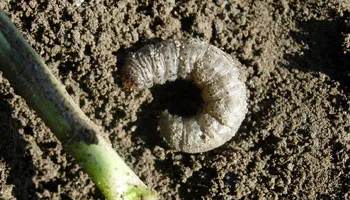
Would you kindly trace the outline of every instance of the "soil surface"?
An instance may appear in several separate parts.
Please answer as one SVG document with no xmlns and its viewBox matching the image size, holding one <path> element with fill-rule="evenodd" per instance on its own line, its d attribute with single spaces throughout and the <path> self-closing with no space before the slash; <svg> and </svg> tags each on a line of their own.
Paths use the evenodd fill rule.
<svg viewBox="0 0 350 200">
<path fill-rule="evenodd" d="M 350 199 L 350 90 L 350 2 L 346 0 L 321 1 L 274 0 L 264 1 L 198 1 L 153 3 L 142 1 L 87 0 L 79 6 L 72 0 L 0 0 L 0 6 L 9 16 L 84 111 L 94 122 L 104 128 L 117 151 L 149 187 L 157 191 L 163 199 Z M 177 114 L 190 115 L 198 96 L 193 85 L 179 81 L 139 92 L 124 90 L 121 79 L 124 56 L 146 44 L 169 38 L 192 38 L 200 39 L 216 46 L 240 60 L 244 64 L 249 94 L 249 109 L 246 118 L 236 136 L 224 145 L 209 152 L 197 154 L 187 154 L 171 150 L 159 135 L 157 128 L 157 119 L 161 111 L 166 108 Z M 35 113 L 17 93 L 0 73 L 0 199 L 105 199 L 91 180 L 65 151 L 60 143 Z M 174 96 L 183 98 L 172 100 Z M 189 110 L 185 105 L 189 102 Z"/>
</svg>

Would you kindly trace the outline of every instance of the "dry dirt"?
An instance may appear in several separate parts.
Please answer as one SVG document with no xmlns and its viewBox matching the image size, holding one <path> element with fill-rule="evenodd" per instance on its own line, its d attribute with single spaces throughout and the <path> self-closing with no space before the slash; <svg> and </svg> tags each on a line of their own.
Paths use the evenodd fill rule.
<svg viewBox="0 0 350 200">
<path fill-rule="evenodd" d="M 200 1 L 152 3 L 147 1 L 87 0 L 78 8 L 72 0 L 0 0 L 0 8 L 5 10 L 33 47 L 41 56 L 88 116 L 108 133 L 115 149 L 147 184 L 158 192 L 165 199 L 350 199 L 350 92 L 349 88 L 350 72 L 350 2 L 346 0 L 318 1 L 300 1 L 296 0 L 268 1 L 239 0 L 235 1 Z M 126 55 L 144 45 L 161 39 L 194 37 L 209 42 L 236 57 L 244 64 L 249 92 L 249 111 L 239 131 L 234 138 L 221 147 L 203 154 L 187 154 L 172 151 L 160 137 L 157 128 L 157 117 L 162 109 L 171 108 L 173 112 L 186 115 L 188 108 L 179 102 L 191 102 L 197 100 L 195 95 L 188 96 L 185 91 L 192 91 L 194 87 L 181 81 L 141 92 L 127 91 L 122 87 L 120 70 Z M 0 199 L 104 199 L 94 184 L 66 152 L 60 143 L 20 96 L 11 87 L 8 81 L 0 75 Z M 180 97 L 175 102 L 173 96 Z"/>
</svg>

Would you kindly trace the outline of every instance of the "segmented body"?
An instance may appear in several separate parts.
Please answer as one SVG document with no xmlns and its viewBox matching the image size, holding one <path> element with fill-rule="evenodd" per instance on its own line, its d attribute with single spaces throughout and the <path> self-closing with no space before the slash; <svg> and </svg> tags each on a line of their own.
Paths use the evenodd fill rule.
<svg viewBox="0 0 350 200">
<path fill-rule="evenodd" d="M 127 78 L 126 83 L 130 88 L 141 89 L 149 88 L 156 84 L 163 84 L 167 81 L 173 81 L 179 78 L 193 81 L 201 91 L 202 98 L 204 102 L 200 110 L 195 116 L 187 118 L 171 114 L 167 111 L 163 111 L 159 119 L 160 132 L 169 145 L 176 150 L 192 153 L 196 153 L 208 151 L 222 145 L 234 136 L 245 117 L 247 110 L 247 104 L 246 89 L 240 69 L 241 64 L 230 56 L 218 48 L 209 44 L 193 39 L 185 40 L 168 40 L 152 45 L 148 45 L 127 57 L 124 73 Z"/>
</svg>

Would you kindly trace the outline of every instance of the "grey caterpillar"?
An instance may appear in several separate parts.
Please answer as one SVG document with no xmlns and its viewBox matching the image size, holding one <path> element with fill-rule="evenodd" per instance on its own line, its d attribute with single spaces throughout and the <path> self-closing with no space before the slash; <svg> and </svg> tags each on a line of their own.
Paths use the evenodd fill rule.
<svg viewBox="0 0 350 200">
<path fill-rule="evenodd" d="M 123 71 L 124 77 L 124 82 L 127 87 L 135 89 L 142 89 L 149 88 L 156 84 L 163 84 L 168 81 L 173 81 L 178 78 L 193 81 L 198 88 L 201 89 L 201 95 L 204 102 L 197 114 L 195 116 L 187 118 L 171 114 L 166 110 L 162 112 L 159 121 L 160 133 L 169 145 L 176 150 L 191 153 L 196 153 L 208 151 L 222 145 L 234 136 L 245 117 L 247 110 L 247 104 L 246 89 L 243 76 L 240 71 L 241 64 L 230 56 L 215 46 L 205 43 L 195 39 L 187 39 L 185 40 L 166 40 L 153 45 L 148 45 L 133 53 L 127 57 Z"/>
</svg>

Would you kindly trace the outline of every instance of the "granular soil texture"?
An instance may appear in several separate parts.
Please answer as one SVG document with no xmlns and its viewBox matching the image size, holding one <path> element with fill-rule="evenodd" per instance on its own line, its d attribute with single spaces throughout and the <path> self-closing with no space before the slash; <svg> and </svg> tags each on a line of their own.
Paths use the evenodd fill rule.
<svg viewBox="0 0 350 200">
<path fill-rule="evenodd" d="M 70 94 L 88 116 L 108 133 L 114 148 L 147 185 L 157 191 L 162 199 L 350 199 L 350 104 L 349 93 L 350 67 L 350 2 L 346 0 L 320 1 L 254 1 L 250 0 L 224 1 L 166 1 L 162 2 L 138 1 L 87 0 L 78 7 L 74 1 L 58 0 L 47 1 L 39 0 L 0 0 L 0 6 L 9 16 L 54 73 L 63 83 Z M 172 151 L 158 134 L 157 119 L 162 109 L 172 109 L 174 113 L 187 115 L 187 109 L 181 99 L 190 98 L 183 102 L 196 101 L 196 95 L 185 95 L 194 90 L 192 85 L 179 81 L 140 92 L 124 90 L 121 79 L 121 71 L 125 56 L 144 45 L 168 38 L 197 38 L 214 45 L 235 57 L 245 66 L 246 82 L 249 94 L 249 109 L 246 118 L 236 136 L 224 145 L 212 151 L 198 154 L 189 154 Z M 74 161 L 37 115 L 13 89 L 6 78 L 0 76 L 0 199 L 105 199 L 91 180 Z M 174 101 L 172 96 L 181 97 Z"/>
</svg>

